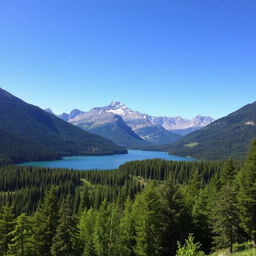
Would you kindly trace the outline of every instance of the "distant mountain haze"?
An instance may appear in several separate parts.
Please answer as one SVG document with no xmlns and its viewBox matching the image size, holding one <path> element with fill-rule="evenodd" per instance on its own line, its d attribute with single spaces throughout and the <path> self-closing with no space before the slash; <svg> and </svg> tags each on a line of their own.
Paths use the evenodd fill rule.
<svg viewBox="0 0 256 256">
<path fill-rule="evenodd" d="M 113 101 L 109 105 L 102 107 L 96 107 L 87 112 L 81 111 L 76 109 L 71 111 L 69 114 L 65 113 L 58 116 L 63 119 L 88 131 L 95 133 L 112 140 L 119 145 L 131 147 L 166 144 L 174 142 L 181 138 L 182 136 L 191 132 L 203 128 L 215 120 L 210 117 L 204 117 L 199 115 L 190 120 L 184 119 L 180 117 L 155 117 L 145 114 L 143 114 L 138 111 L 134 111 L 121 102 Z"/>
</svg>

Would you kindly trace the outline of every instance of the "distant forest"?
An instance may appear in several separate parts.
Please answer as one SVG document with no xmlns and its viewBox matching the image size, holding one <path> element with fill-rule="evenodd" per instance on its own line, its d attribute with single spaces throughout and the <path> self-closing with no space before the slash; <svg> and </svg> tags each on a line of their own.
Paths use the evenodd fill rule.
<svg viewBox="0 0 256 256">
<path fill-rule="evenodd" d="M 0 255 L 39 256 L 84 256 L 88 255 L 107 256 L 161 256 L 184 255 L 182 251 L 190 241 L 199 255 L 205 255 L 219 248 L 228 248 L 232 251 L 235 243 L 240 243 L 251 240 L 256 241 L 256 142 L 253 142 L 245 163 L 235 162 L 231 159 L 224 162 L 178 162 L 159 160 L 149 160 L 129 162 L 121 166 L 118 170 L 88 171 L 80 171 L 64 169 L 51 169 L 30 167 L 4 166 L 0 168 Z"/>
</svg>

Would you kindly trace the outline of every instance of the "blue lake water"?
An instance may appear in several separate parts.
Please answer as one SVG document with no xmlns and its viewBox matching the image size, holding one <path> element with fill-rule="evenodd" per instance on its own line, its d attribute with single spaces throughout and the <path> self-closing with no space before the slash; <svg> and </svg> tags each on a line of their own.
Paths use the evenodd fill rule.
<svg viewBox="0 0 256 256">
<path fill-rule="evenodd" d="M 77 156 L 63 157 L 63 159 L 59 160 L 52 161 L 30 162 L 19 164 L 19 166 L 36 166 L 54 168 L 64 168 L 84 170 L 95 169 L 114 169 L 119 167 L 120 165 L 129 161 L 150 159 L 161 158 L 161 159 L 177 161 L 192 161 L 192 158 L 181 157 L 169 155 L 167 152 L 150 151 L 134 150 L 129 150 L 127 154 L 106 155 L 102 156 Z"/>
</svg>

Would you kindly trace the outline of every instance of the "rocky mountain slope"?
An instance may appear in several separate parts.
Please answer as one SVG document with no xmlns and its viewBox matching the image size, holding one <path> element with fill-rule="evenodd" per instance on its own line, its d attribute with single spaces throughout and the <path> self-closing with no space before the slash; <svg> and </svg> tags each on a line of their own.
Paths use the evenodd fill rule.
<svg viewBox="0 0 256 256">
<path fill-rule="evenodd" d="M 99 108 L 95 108 L 90 111 L 79 114 L 69 120 L 71 123 L 80 127 L 85 130 L 89 131 L 107 138 L 113 141 L 119 145 L 130 147 L 133 147 L 145 145 L 150 145 L 135 133 L 133 131 L 124 121 L 119 115 L 114 114 L 110 112 L 107 112 Z"/>
<path fill-rule="evenodd" d="M 114 101 L 107 106 L 94 108 L 88 112 L 84 112 L 79 110 L 73 110 L 70 114 L 64 113 L 59 117 L 86 130 L 90 131 L 112 140 L 119 145 L 124 145 L 130 147 L 166 144 L 171 143 L 180 139 L 182 135 L 186 134 L 192 131 L 200 129 L 213 121 L 214 118 L 198 116 L 190 120 L 184 119 L 180 117 L 155 117 L 132 110 L 120 102 Z"/>
</svg>

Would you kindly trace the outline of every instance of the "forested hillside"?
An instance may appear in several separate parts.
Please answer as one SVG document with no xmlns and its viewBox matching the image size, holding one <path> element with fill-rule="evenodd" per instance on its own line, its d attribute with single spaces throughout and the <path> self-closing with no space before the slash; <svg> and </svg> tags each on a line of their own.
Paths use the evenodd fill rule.
<svg viewBox="0 0 256 256">
<path fill-rule="evenodd" d="M 60 158 L 59 154 L 53 150 L 50 149 L 45 146 L 29 140 L 18 136 L 12 133 L 0 129 L 0 139 L 1 137 L 0 146 L 0 165 L 9 164 L 9 163 L 26 161 L 28 159 L 34 161 L 56 159 Z"/>
<path fill-rule="evenodd" d="M 44 111 L 37 107 L 26 103 L 0 88 L 0 134 L 1 138 L 0 143 L 0 163 L 30 161 L 40 160 L 57 159 L 64 155 L 73 155 L 78 154 L 82 155 L 89 154 L 103 154 L 126 153 L 127 150 L 116 145 L 111 141 L 85 131 L 68 123 L 45 111 Z"/>
<path fill-rule="evenodd" d="M 178 141 L 171 144 L 157 149 L 168 151 L 173 155 L 186 156 L 190 156 L 197 159 L 220 160 L 224 160 L 230 157 L 237 159 L 244 160 L 249 148 L 251 140 L 256 139 L 256 102 L 247 105 L 223 118 L 217 120 L 209 125 L 182 138 Z"/>
<path fill-rule="evenodd" d="M 0 168 L 0 202 L 1 206 L 0 223 L 0 255 L 44 256 L 67 255 L 96 255 L 103 256 L 107 255 L 160 256 L 182 255 L 189 248 L 199 253 L 190 255 L 204 255 L 220 248 L 228 248 L 232 251 L 235 243 L 240 243 L 251 240 L 256 241 L 256 226 L 255 222 L 256 198 L 256 142 L 254 142 L 245 163 L 235 162 L 230 159 L 225 162 L 176 162 L 160 160 L 149 160 L 126 163 L 117 170 L 107 171 L 79 171 L 60 169 L 50 169 L 26 167 L 7 166 Z"/>
</svg>

